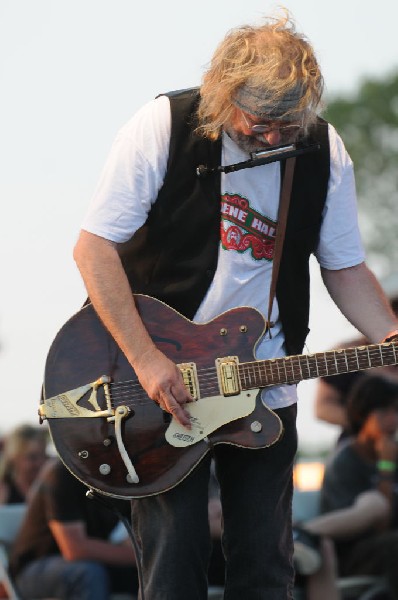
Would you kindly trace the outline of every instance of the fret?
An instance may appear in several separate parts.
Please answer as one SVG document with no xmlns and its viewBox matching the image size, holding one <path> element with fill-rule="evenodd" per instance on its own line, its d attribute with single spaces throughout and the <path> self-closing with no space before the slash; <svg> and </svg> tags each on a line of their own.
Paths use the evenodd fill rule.
<svg viewBox="0 0 398 600">
<path fill-rule="evenodd" d="M 310 354 L 312 355 L 308 355 L 308 364 L 309 368 L 310 378 L 313 378 L 318 377 L 318 373 L 316 359 L 316 355 Z"/>
<path fill-rule="evenodd" d="M 275 372 L 275 382 L 278 384 L 282 381 L 280 371 L 280 367 L 279 363 L 280 359 L 275 359 L 275 361 L 274 366 L 276 367 Z"/>
<path fill-rule="evenodd" d="M 269 365 L 270 363 L 271 379 L 271 383 L 276 383 L 275 380 L 275 371 L 276 361 L 275 359 L 271 359 Z"/>
<path fill-rule="evenodd" d="M 266 378 L 269 384 L 273 383 L 274 379 L 273 372 L 272 364 L 271 361 L 267 361 L 266 370 L 267 372 L 267 366 L 269 371 L 269 377 L 267 374 L 267 378 Z"/>
<path fill-rule="evenodd" d="M 358 370 L 357 365 L 357 359 L 356 355 L 355 350 L 350 349 L 346 351 L 346 357 L 347 371 L 349 372 Z"/>
<path fill-rule="evenodd" d="M 316 377 L 316 367 L 314 372 L 313 368 L 313 359 L 314 361 L 313 355 L 308 355 L 307 359 L 307 363 L 308 363 L 310 377 L 312 378 Z"/>
<path fill-rule="evenodd" d="M 266 363 L 262 363 L 261 372 L 260 382 L 261 382 L 263 386 L 268 385 L 268 379 L 267 372 Z"/>
<path fill-rule="evenodd" d="M 256 368 L 257 363 L 253 362 L 251 365 L 252 375 L 252 379 L 254 384 L 257 385 L 259 384 L 259 372 L 258 368 Z"/>
<path fill-rule="evenodd" d="M 287 383 L 291 383 L 295 381 L 294 372 L 294 367 L 292 359 L 292 357 L 287 357 L 284 361 L 286 377 L 286 381 Z M 289 368 L 291 372 L 289 376 L 288 372 L 288 368 Z"/>
<path fill-rule="evenodd" d="M 246 373 L 246 365 L 244 364 L 242 365 L 238 365 L 239 380 L 240 382 L 241 389 L 248 389 Z"/>
<path fill-rule="evenodd" d="M 383 356 L 382 347 L 383 346 L 379 345 L 379 349 L 381 361 L 381 363 L 384 367 Z"/>
<path fill-rule="evenodd" d="M 358 351 L 359 349 L 356 348 L 355 351 L 356 364 L 358 368 L 359 371 L 360 368 L 359 360 Z"/>
<path fill-rule="evenodd" d="M 325 352 L 318 355 L 320 360 L 321 360 L 320 365 L 318 361 L 318 364 L 321 376 L 322 375 L 323 376 L 328 374 L 328 368 L 327 357 L 327 353 Z M 322 363 L 323 361 L 323 365 Z"/>
<path fill-rule="evenodd" d="M 334 373 L 335 373 L 335 363 L 334 352 L 329 351 L 324 353 L 325 361 L 325 375 L 329 376 L 330 375 Z"/>
<path fill-rule="evenodd" d="M 261 387 L 265 385 L 266 379 L 264 375 L 265 370 L 262 364 L 258 362 L 257 362 L 253 364 L 254 369 L 256 373 L 256 382 L 259 387 Z"/>
<path fill-rule="evenodd" d="M 342 361 L 342 352 L 340 351 L 333 351 L 332 355 L 333 354 L 331 363 L 329 367 L 329 375 L 332 375 L 340 373 L 344 365 L 345 368 L 345 363 L 344 358 Z"/>
<path fill-rule="evenodd" d="M 253 362 L 252 366 L 253 372 L 253 377 L 255 382 L 257 386 L 264 385 L 264 377 L 262 376 L 262 372 L 261 363 L 257 362 Z"/>
<path fill-rule="evenodd" d="M 353 362 L 355 366 L 355 369 L 356 371 L 361 370 L 362 365 L 361 364 L 361 348 L 354 348 L 353 351 Z"/>
<path fill-rule="evenodd" d="M 369 348 L 370 366 L 373 367 L 378 367 L 383 366 L 382 351 L 381 345 L 370 345 Z"/>
<path fill-rule="evenodd" d="M 315 353 L 314 357 L 316 369 L 316 376 L 319 377 L 318 359 L 318 358 L 318 357 Z"/>
<path fill-rule="evenodd" d="M 287 366 L 287 360 L 285 359 L 280 359 L 281 362 L 283 366 L 284 375 L 284 379 L 281 380 L 287 382 L 288 382 L 288 378 L 287 369 L 286 364 Z"/>
<path fill-rule="evenodd" d="M 370 355 L 369 346 L 362 346 L 358 349 L 360 353 L 363 360 L 362 359 L 361 365 L 361 369 L 371 368 L 371 359 Z"/>
<path fill-rule="evenodd" d="M 306 360 L 306 365 L 308 374 L 308 378 L 311 378 L 311 374 L 309 362 L 308 355 L 307 355 L 305 356 L 304 357 L 305 362 Z"/>
<path fill-rule="evenodd" d="M 280 364 L 280 359 L 275 359 L 275 365 L 277 369 L 277 375 L 276 382 L 279 383 L 282 381 L 284 380 L 282 379 L 281 378 L 280 369 L 279 362 Z"/>
<path fill-rule="evenodd" d="M 253 363 L 250 363 L 248 370 L 248 377 L 250 386 L 254 386 L 256 384 L 255 373 L 253 366 Z"/>
<path fill-rule="evenodd" d="M 284 382 L 289 383 L 290 379 L 289 372 L 288 374 L 288 369 L 290 366 L 290 357 L 286 357 L 283 359 L 281 359 L 283 364 L 284 374 Z"/>
<path fill-rule="evenodd" d="M 295 358 L 298 366 L 299 374 L 300 375 L 299 380 L 303 380 L 304 378 L 300 357 L 301 356 L 297 356 L 293 358 Z"/>
<path fill-rule="evenodd" d="M 277 384 L 278 382 L 278 369 L 276 361 L 274 358 L 269 361 L 271 378 L 271 383 L 273 384 Z"/>
<path fill-rule="evenodd" d="M 306 379 L 310 378 L 307 358 L 304 354 L 304 356 L 299 356 L 299 359 L 301 367 L 302 379 Z"/>
</svg>

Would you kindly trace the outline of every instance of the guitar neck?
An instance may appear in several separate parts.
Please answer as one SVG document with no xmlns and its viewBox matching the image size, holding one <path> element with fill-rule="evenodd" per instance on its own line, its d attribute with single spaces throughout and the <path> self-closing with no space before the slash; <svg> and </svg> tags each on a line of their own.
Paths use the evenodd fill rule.
<svg viewBox="0 0 398 600">
<path fill-rule="evenodd" d="M 311 379 L 323 376 L 328 376 L 398 364 L 398 342 L 391 342 L 330 351 L 305 355 L 297 355 L 280 358 L 242 363 L 238 366 L 241 385 L 242 389 L 250 389 L 272 385 L 295 384 L 303 380 Z"/>
</svg>

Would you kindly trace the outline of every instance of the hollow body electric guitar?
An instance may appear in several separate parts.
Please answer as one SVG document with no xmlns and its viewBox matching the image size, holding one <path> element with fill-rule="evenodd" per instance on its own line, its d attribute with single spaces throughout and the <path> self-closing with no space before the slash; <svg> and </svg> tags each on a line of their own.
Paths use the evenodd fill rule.
<svg viewBox="0 0 398 600">
<path fill-rule="evenodd" d="M 135 300 L 142 319 L 156 346 L 178 365 L 184 381 L 194 400 L 186 406 L 191 416 L 191 431 L 183 427 L 146 395 L 129 363 L 90 305 L 83 308 L 62 327 L 50 348 L 46 362 L 42 401 L 39 408 L 40 418 L 48 420 L 50 432 L 60 458 L 74 475 L 89 487 L 104 494 L 122 498 L 138 498 L 163 492 L 175 486 L 187 476 L 215 444 L 226 443 L 248 448 L 264 448 L 278 441 L 283 431 L 279 417 L 262 403 L 258 393 L 262 387 L 285 384 L 296 384 L 302 380 L 394 364 L 398 364 L 398 343 L 394 342 L 318 353 L 258 361 L 254 357 L 255 348 L 265 329 L 264 317 L 254 308 L 244 307 L 231 309 L 205 324 L 193 323 L 160 301 L 144 295 L 136 295 Z"/>
</svg>

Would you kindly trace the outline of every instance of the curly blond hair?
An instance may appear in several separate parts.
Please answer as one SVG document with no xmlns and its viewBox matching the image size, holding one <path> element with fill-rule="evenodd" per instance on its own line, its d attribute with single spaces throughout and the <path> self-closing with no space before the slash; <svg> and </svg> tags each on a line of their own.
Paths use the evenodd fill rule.
<svg viewBox="0 0 398 600">
<path fill-rule="evenodd" d="M 257 26 L 244 25 L 230 31 L 215 51 L 208 70 L 204 75 L 200 91 L 200 101 L 198 109 L 198 133 L 213 140 L 218 138 L 224 125 L 229 122 L 235 109 L 233 99 L 238 89 L 249 83 L 252 89 L 265 90 L 272 104 L 277 104 L 286 94 L 299 87 L 301 92 L 298 102 L 285 116 L 303 118 L 305 127 L 315 120 L 317 110 L 321 103 L 323 88 L 323 78 L 312 47 L 302 34 L 297 33 L 294 23 L 288 11 L 284 10 L 280 17 L 267 17 L 265 22 Z"/>
</svg>

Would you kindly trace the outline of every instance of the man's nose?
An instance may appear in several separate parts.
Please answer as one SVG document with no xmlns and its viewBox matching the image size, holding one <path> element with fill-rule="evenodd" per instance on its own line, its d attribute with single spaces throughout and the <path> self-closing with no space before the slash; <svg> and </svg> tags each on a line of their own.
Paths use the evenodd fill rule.
<svg viewBox="0 0 398 600">
<path fill-rule="evenodd" d="M 278 145 L 281 141 L 281 135 L 278 129 L 274 129 L 270 131 L 263 134 L 263 136 L 269 145 Z"/>
</svg>

